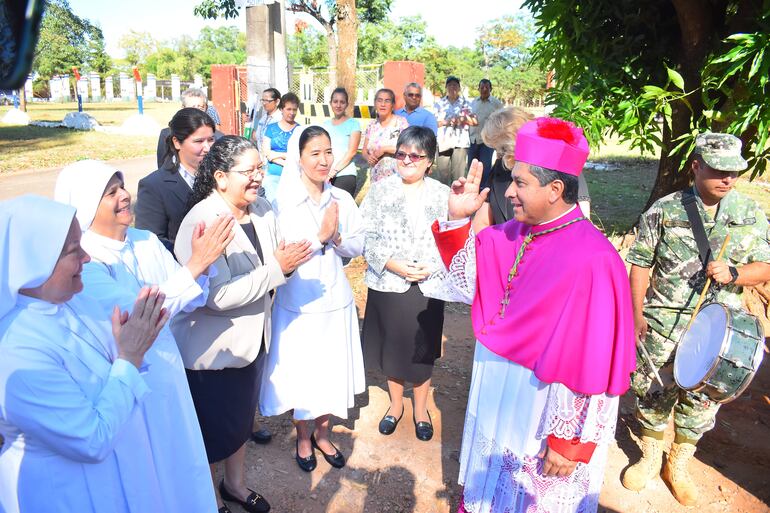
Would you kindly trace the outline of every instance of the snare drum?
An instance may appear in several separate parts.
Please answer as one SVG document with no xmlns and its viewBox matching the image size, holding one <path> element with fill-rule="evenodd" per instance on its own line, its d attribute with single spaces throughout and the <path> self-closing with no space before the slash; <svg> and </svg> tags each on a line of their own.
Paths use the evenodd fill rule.
<svg viewBox="0 0 770 513">
<path fill-rule="evenodd" d="M 702 392 L 715 402 L 725 403 L 735 399 L 748 387 L 763 359 L 764 335 L 762 325 L 756 317 L 742 310 L 730 307 L 720 303 L 709 303 L 698 312 L 690 328 L 682 337 L 677 348 L 674 364 L 674 376 L 677 384 L 683 389 Z"/>
</svg>

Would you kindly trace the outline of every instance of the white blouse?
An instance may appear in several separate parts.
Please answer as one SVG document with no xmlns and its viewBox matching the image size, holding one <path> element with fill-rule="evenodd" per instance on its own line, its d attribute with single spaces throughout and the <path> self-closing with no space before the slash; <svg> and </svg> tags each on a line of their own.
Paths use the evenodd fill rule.
<svg viewBox="0 0 770 513">
<path fill-rule="evenodd" d="M 312 256 L 310 260 L 299 266 L 284 285 L 277 290 L 276 304 L 288 310 L 298 312 L 326 312 L 343 308 L 353 301 L 352 291 L 343 268 L 341 257 L 353 258 L 362 254 L 364 243 L 364 230 L 363 221 L 355 202 L 349 194 L 342 190 L 327 184 L 317 205 L 307 194 L 297 195 L 295 204 L 284 206 L 278 214 L 278 222 L 282 233 L 287 243 L 307 240 L 311 242 Z M 317 235 L 326 209 L 335 200 L 339 208 L 339 230 L 342 241 L 338 247 L 330 243 L 324 247 L 320 242 Z"/>
</svg>

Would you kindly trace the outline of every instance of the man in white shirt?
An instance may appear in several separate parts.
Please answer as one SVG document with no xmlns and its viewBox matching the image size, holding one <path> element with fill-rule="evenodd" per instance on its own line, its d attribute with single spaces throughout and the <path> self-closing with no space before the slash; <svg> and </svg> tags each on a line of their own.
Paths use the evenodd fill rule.
<svg viewBox="0 0 770 513">
<path fill-rule="evenodd" d="M 492 157 L 495 149 L 485 145 L 481 135 L 481 132 L 489 116 L 494 112 L 502 108 L 504 104 L 498 99 L 491 96 L 492 84 L 490 80 L 486 79 L 482 79 L 478 85 L 479 96 L 471 102 L 471 109 L 479 124 L 470 126 L 470 145 L 468 159 L 469 165 L 474 158 L 480 161 L 483 166 L 483 173 L 481 185 L 482 189 L 487 187 L 492 165 Z"/>
<path fill-rule="evenodd" d="M 446 81 L 446 95 L 438 100 L 434 106 L 434 111 L 438 124 L 438 143 L 439 153 L 436 162 L 436 179 L 447 185 L 451 185 L 453 181 L 466 174 L 468 166 L 468 149 L 470 145 L 469 127 L 477 124 L 476 116 L 472 112 L 470 104 L 461 94 L 460 80 L 454 76 L 449 76 Z"/>
</svg>

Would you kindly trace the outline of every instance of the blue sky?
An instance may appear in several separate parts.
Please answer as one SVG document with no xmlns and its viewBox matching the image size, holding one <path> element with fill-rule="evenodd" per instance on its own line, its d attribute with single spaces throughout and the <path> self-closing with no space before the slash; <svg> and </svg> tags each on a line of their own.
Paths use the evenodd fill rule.
<svg viewBox="0 0 770 513">
<path fill-rule="evenodd" d="M 148 31 L 157 39 L 163 40 L 178 37 L 184 34 L 195 36 L 205 26 L 216 27 L 230 25 L 245 26 L 244 16 L 236 20 L 203 20 L 193 15 L 193 8 L 198 2 L 194 0 L 132 0 L 127 3 L 98 0 L 70 0 L 70 5 L 76 14 L 99 24 L 104 32 L 108 53 L 116 57 L 122 57 L 122 51 L 116 46 L 121 36 L 131 30 Z M 474 0 L 471 5 L 467 1 L 453 0 L 394 0 L 391 16 L 395 18 L 420 14 L 427 23 L 428 31 L 441 45 L 469 46 L 473 44 L 477 27 L 487 21 L 508 14 L 512 14 L 518 10 L 519 0 Z"/>
</svg>

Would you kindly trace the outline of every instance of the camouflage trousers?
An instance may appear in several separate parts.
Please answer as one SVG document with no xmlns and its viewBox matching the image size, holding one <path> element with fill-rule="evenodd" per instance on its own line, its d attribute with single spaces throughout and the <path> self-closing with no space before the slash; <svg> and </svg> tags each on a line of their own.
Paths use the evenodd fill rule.
<svg viewBox="0 0 770 513">
<path fill-rule="evenodd" d="M 676 343 L 650 329 L 643 344 L 649 353 L 663 383 L 661 388 L 643 355 L 637 350 L 637 371 L 632 375 L 631 387 L 636 396 L 636 417 L 644 429 L 659 432 L 665 431 L 673 409 L 675 430 L 678 439 L 698 441 L 706 431 L 713 429 L 720 404 L 709 399 L 705 394 L 687 391 L 677 386 L 673 374 Z"/>
</svg>

